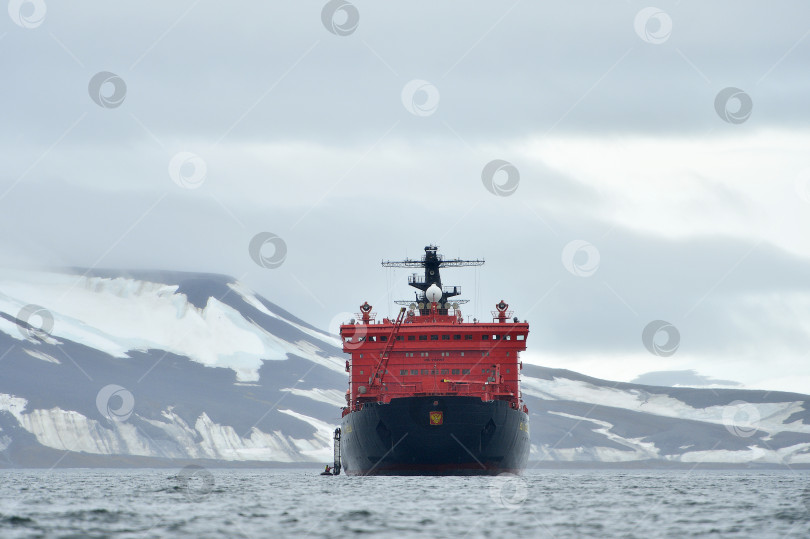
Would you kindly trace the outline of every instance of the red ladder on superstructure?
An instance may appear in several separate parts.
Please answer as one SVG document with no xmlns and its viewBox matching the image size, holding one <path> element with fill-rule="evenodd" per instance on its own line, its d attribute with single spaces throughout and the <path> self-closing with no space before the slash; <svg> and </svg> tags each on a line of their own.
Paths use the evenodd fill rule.
<svg viewBox="0 0 810 539">
<path fill-rule="evenodd" d="M 369 388 L 373 387 L 377 383 L 382 384 L 382 380 L 390 357 L 390 352 L 394 345 L 396 335 L 400 328 L 404 320 L 406 308 L 402 307 L 398 315 L 388 339 L 387 345 L 381 354 L 374 374 L 369 383 Z"/>
</svg>

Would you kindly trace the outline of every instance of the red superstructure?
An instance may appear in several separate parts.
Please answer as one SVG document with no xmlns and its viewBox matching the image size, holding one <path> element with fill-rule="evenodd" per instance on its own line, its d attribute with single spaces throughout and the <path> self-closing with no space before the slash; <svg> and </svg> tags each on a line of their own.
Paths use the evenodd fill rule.
<svg viewBox="0 0 810 539">
<path fill-rule="evenodd" d="M 437 301 L 427 309 L 402 309 L 396 321 L 386 318 L 377 323 L 368 303 L 364 303 L 355 323 L 340 326 L 344 352 L 351 354 L 351 360 L 345 363 L 350 376 L 349 389 L 346 393 L 347 403 L 342 415 L 353 412 L 367 402 L 390 402 L 391 398 L 432 395 L 478 396 L 484 401 L 499 400 L 508 401 L 512 408 L 528 411 L 522 401 L 519 386 L 519 374 L 522 366 L 518 353 L 525 350 L 529 324 L 509 320 L 508 304 L 502 301 L 497 304 L 492 323 L 464 322 L 460 309 L 439 308 Z"/>
</svg>

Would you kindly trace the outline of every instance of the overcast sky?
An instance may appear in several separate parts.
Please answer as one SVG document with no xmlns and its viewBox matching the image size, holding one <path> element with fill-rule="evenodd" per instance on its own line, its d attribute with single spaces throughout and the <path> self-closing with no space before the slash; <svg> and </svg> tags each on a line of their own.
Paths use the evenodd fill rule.
<svg viewBox="0 0 810 539">
<path fill-rule="evenodd" d="M 0 61 L 3 67 L 0 190 L 0 255 L 6 266 L 144 268 L 232 274 L 272 301 L 324 329 L 367 299 L 382 314 L 392 312 L 391 300 L 411 297 L 404 270 L 384 270 L 379 260 L 419 256 L 427 243 L 438 243 L 444 255 L 487 259 L 483 268 L 444 271 L 444 284 L 462 284 L 469 314 L 486 317 L 500 298 L 532 326 L 525 360 L 625 382 L 656 371 L 689 371 L 645 378 L 661 383 L 734 381 L 749 387 L 810 392 L 810 74 L 810 6 L 805 2 L 659 2 L 557 2 L 342 2 L 26 2 L 12 0 L 0 24 Z M 284 241 L 288 255 L 277 268 L 262 268 L 249 256 L 250 239 L 266 231 Z M 482 174 L 495 159 L 507 163 L 486 187 Z M 273 260 L 272 244 L 260 252 Z"/>
</svg>

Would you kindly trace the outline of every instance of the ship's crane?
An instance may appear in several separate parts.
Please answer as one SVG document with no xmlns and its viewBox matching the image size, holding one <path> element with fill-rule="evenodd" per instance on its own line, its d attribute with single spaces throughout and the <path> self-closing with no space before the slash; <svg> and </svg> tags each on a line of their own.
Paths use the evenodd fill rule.
<svg viewBox="0 0 810 539">
<path fill-rule="evenodd" d="M 396 336 L 405 318 L 406 309 L 403 306 L 400 310 L 391 332 L 388 337 L 387 345 L 381 354 L 376 370 L 369 382 L 369 388 L 374 387 L 376 383 L 382 384 L 382 379 L 385 373 L 390 357 L 390 353 L 394 345 Z"/>
</svg>

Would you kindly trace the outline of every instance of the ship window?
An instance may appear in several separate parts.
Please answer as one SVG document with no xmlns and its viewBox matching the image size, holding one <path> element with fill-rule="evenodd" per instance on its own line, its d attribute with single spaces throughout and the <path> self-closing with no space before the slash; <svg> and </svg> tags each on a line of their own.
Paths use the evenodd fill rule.
<svg viewBox="0 0 810 539">
<path fill-rule="evenodd" d="M 368 339 L 369 342 L 374 342 L 376 341 L 376 337 L 374 336 L 369 336 Z"/>
<path fill-rule="evenodd" d="M 453 336 L 453 339 L 456 340 L 461 340 L 461 335 L 459 334 L 457 334 Z"/>
<path fill-rule="evenodd" d="M 408 338 L 409 341 L 413 341 L 415 340 L 415 336 L 411 335 L 409 335 Z"/>
<path fill-rule="evenodd" d="M 361 352 L 359 355 L 359 358 L 362 358 L 363 356 L 363 355 Z"/>
<path fill-rule="evenodd" d="M 450 340 L 450 335 L 442 335 L 442 340 Z"/>
<path fill-rule="evenodd" d="M 465 340 L 471 340 L 473 339 L 473 335 L 468 334 L 466 335 L 465 336 Z"/>
<path fill-rule="evenodd" d="M 431 340 L 439 340 L 439 336 L 437 335 L 432 335 L 430 336 Z"/>
<path fill-rule="evenodd" d="M 482 373 L 483 374 L 487 372 L 487 369 L 483 369 L 483 368 L 481 369 Z"/>
<path fill-rule="evenodd" d="M 456 375 L 459 374 L 460 374 L 460 369 L 452 369 L 452 374 Z"/>
<path fill-rule="evenodd" d="M 511 335 L 506 335 L 505 338 L 505 340 L 511 340 Z"/>
<path fill-rule="evenodd" d="M 489 336 L 490 337 L 488 334 L 484 334 L 483 336 L 482 334 L 482 340 L 489 340 Z"/>
<path fill-rule="evenodd" d="M 434 375 L 438 374 L 438 370 L 434 369 L 432 369 L 431 372 L 432 375 Z"/>
<path fill-rule="evenodd" d="M 461 352 L 460 355 L 461 356 L 463 357 L 465 354 L 464 352 Z"/>
<path fill-rule="evenodd" d="M 399 374 L 402 375 L 406 375 L 408 374 L 408 370 L 406 369 L 402 369 L 404 370 L 400 370 Z"/>
<path fill-rule="evenodd" d="M 411 375 L 417 375 L 419 374 L 419 370 L 417 369 L 411 369 L 410 371 Z"/>
<path fill-rule="evenodd" d="M 510 353 L 508 350 L 506 353 L 506 357 L 509 357 Z"/>
<path fill-rule="evenodd" d="M 507 375 L 508 374 L 510 373 L 510 369 L 508 367 L 506 370 Z"/>
<path fill-rule="evenodd" d="M 449 374 L 449 369 L 441 369 L 441 374 L 444 375 Z"/>
<path fill-rule="evenodd" d="M 501 336 L 502 335 L 497 334 L 493 334 L 493 340 L 500 340 Z"/>
<path fill-rule="evenodd" d="M 463 369 L 462 372 L 462 374 L 466 375 L 471 373 L 470 369 Z"/>
<path fill-rule="evenodd" d="M 525 335 L 517 335 L 517 340 L 525 340 Z"/>
<path fill-rule="evenodd" d="M 361 370 L 360 369 L 359 374 L 364 374 L 364 372 L 365 371 Z"/>
<path fill-rule="evenodd" d="M 427 340 L 427 335 L 420 335 L 419 338 L 420 341 Z"/>
<path fill-rule="evenodd" d="M 387 342 L 388 338 L 387 336 L 380 336 L 380 341 L 383 342 Z"/>
<path fill-rule="evenodd" d="M 400 335 L 396 336 L 396 340 L 398 341 L 402 341 L 403 340 L 403 336 L 398 336 Z"/>
<path fill-rule="evenodd" d="M 428 369 L 422 369 L 421 372 L 422 375 L 426 375 L 430 374 L 430 370 Z"/>
</svg>

